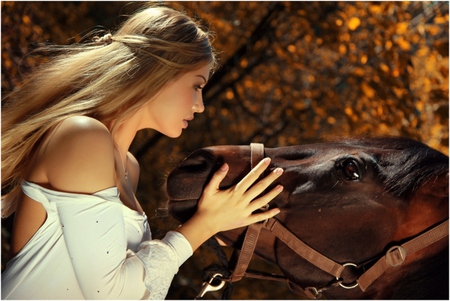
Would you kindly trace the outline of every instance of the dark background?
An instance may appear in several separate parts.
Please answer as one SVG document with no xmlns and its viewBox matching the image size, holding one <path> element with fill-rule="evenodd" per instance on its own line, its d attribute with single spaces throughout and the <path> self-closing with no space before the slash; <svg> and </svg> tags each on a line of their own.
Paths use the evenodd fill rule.
<svg viewBox="0 0 450 301">
<path fill-rule="evenodd" d="M 217 35 L 213 45 L 220 53 L 221 67 L 213 76 L 204 91 L 206 111 L 199 115 L 180 138 L 170 139 L 150 130 L 139 132 L 131 148 L 141 165 L 141 177 L 138 190 L 138 198 L 145 209 L 151 224 L 153 234 L 157 239 L 178 225 L 172 218 L 159 216 L 156 209 L 165 207 L 164 181 L 166 176 L 179 161 L 193 150 L 207 145 L 262 143 L 269 147 L 300 144 L 353 135 L 391 135 L 415 138 L 448 155 L 448 77 L 449 25 L 448 2 L 414 2 L 168 2 L 167 5 L 180 9 L 185 8 L 189 15 L 197 17 Z M 27 54 L 41 42 L 68 44 L 78 40 L 97 25 L 114 30 L 124 18 L 142 4 L 126 2 L 1 2 L 2 56 L 2 95 L 20 85 L 21 77 L 43 60 Z M 167 299 L 193 299 L 200 288 L 202 268 L 218 261 L 208 248 L 202 246 L 181 268 L 170 289 Z M 245 279 L 236 284 L 232 299 L 299 299 L 282 283 Z M 2 270 L 6 262 L 11 219 L 2 221 Z M 275 271 L 275 267 L 257 259 L 251 264 L 258 268 Z M 220 298 L 220 293 L 206 295 L 213 299 Z"/>
</svg>

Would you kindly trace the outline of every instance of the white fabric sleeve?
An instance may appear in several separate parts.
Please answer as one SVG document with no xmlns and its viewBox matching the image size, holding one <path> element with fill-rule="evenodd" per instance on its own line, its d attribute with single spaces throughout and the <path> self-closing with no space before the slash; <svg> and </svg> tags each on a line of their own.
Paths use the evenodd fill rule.
<svg viewBox="0 0 450 301">
<path fill-rule="evenodd" d="M 162 240 L 162 241 L 170 246 L 177 252 L 179 261 L 178 264 L 179 267 L 190 257 L 194 254 L 193 253 L 192 247 L 188 240 L 180 233 L 175 231 L 171 231 L 166 234 L 166 235 Z"/>
<path fill-rule="evenodd" d="M 93 195 L 86 195 L 75 200 L 68 198 L 58 204 L 58 210 L 64 237 L 69 255 L 80 286 L 86 299 L 163 299 L 166 295 L 171 282 L 180 265 L 192 254 L 192 249 L 186 239 L 179 232 L 169 232 L 163 240 L 155 240 L 142 242 L 137 253 L 127 249 L 127 245 L 122 207 L 124 205 Z"/>
</svg>

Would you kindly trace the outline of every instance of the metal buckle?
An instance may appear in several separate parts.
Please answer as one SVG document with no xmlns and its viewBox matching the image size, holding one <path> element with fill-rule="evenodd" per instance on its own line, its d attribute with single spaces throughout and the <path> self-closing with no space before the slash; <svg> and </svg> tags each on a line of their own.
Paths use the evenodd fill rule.
<svg viewBox="0 0 450 301">
<path fill-rule="evenodd" d="M 401 265 L 405 261 L 407 254 L 403 247 L 399 246 L 392 246 L 386 253 L 385 257 L 386 261 L 390 266 L 395 267 Z"/>
</svg>

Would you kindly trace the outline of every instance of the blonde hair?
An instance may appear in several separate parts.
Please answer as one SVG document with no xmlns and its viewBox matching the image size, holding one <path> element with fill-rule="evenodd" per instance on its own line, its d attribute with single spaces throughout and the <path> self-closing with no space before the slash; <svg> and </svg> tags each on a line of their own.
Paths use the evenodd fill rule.
<svg viewBox="0 0 450 301">
<path fill-rule="evenodd" d="M 48 63 L 44 64 L 31 74 L 22 86 L 5 98 L 2 110 L 2 191 L 10 191 L 2 196 L 2 218 L 15 211 L 15 195 L 20 192 L 20 185 L 29 167 L 29 157 L 38 147 L 45 133 L 64 119 L 71 116 L 80 115 L 93 117 L 106 124 L 113 122 L 115 127 L 138 109 L 152 96 L 156 95 L 168 82 L 188 72 L 210 64 L 212 72 L 218 63 L 211 43 L 211 33 L 201 28 L 200 25 L 183 13 L 164 6 L 153 6 L 143 8 L 124 22 L 117 32 L 94 38 L 94 42 L 74 44 L 67 46 L 50 46 L 44 50 L 61 52 Z"/>
</svg>

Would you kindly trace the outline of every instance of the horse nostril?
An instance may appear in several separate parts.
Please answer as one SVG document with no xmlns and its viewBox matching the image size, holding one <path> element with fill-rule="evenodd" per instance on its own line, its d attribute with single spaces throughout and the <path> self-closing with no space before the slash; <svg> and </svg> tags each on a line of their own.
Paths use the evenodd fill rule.
<svg viewBox="0 0 450 301">
<path fill-rule="evenodd" d="M 208 151 L 199 150 L 193 153 L 185 159 L 168 175 L 166 183 L 166 190 L 168 195 L 171 200 L 195 200 L 200 198 L 204 185 L 208 180 L 214 165 L 214 156 Z"/>
<path fill-rule="evenodd" d="M 213 169 L 214 165 L 215 159 L 214 155 L 210 152 L 206 150 L 201 149 L 196 151 L 189 156 L 183 161 L 179 165 L 177 169 L 179 172 L 196 174 L 203 173 L 209 173 Z"/>
<path fill-rule="evenodd" d="M 209 164 L 204 159 L 198 158 L 199 159 L 191 160 L 186 160 L 181 163 L 178 169 L 183 172 L 195 173 L 202 172 L 208 169 Z"/>
</svg>

